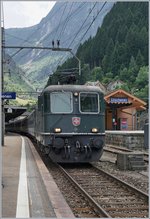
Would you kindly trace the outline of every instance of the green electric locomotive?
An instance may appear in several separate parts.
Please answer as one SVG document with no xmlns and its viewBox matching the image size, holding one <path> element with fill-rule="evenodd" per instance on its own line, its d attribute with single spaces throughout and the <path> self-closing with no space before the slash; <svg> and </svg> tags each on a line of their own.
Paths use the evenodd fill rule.
<svg viewBox="0 0 150 219">
<path fill-rule="evenodd" d="M 28 132 L 33 135 L 34 135 L 41 148 L 48 154 L 53 161 L 58 162 L 72 162 L 70 163 L 79 162 L 87 162 L 98 161 L 102 154 L 104 145 L 105 137 L 105 115 L 104 99 L 102 91 L 99 87 L 82 85 L 52 85 L 45 88 L 41 94 L 38 99 L 38 105 L 33 115 L 29 117 L 28 126 Z M 34 132 L 33 129 L 33 120 L 34 122 Z"/>
</svg>

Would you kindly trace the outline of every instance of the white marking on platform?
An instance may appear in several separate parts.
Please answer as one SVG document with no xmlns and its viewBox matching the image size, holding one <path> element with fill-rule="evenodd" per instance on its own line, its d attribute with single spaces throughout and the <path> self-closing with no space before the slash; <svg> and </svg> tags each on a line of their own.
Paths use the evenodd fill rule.
<svg viewBox="0 0 150 219">
<path fill-rule="evenodd" d="M 17 205 L 16 214 L 16 218 L 29 218 L 29 199 L 28 195 L 27 178 L 26 164 L 26 160 L 25 143 L 24 139 L 21 135 L 22 143 L 21 160 L 20 165 L 19 182 L 18 190 Z"/>
</svg>

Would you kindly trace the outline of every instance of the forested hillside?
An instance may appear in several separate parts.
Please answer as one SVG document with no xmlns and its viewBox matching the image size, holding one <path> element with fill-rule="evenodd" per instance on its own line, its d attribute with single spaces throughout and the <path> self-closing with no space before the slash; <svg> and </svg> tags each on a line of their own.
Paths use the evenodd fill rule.
<svg viewBox="0 0 150 219">
<path fill-rule="evenodd" d="M 135 95 L 141 98 L 146 101 L 148 97 L 148 2 L 117 2 L 106 16 L 100 29 L 99 28 L 95 37 L 89 39 L 83 44 L 78 48 L 76 55 L 81 61 L 82 65 L 82 72 L 81 83 L 85 83 L 87 81 L 94 81 L 99 80 L 105 85 L 112 81 L 119 79 L 125 82 L 124 89 L 131 92 Z M 59 71 L 63 69 L 66 69 L 78 67 L 77 60 L 73 58 L 66 61 L 63 65 L 58 68 L 53 77 L 49 78 L 48 84 L 54 83 L 59 80 L 56 79 Z"/>
</svg>

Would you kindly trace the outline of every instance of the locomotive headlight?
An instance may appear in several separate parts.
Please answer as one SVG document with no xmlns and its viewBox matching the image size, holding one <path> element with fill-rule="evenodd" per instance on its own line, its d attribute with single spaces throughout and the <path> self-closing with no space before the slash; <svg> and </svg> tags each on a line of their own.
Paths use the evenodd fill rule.
<svg viewBox="0 0 150 219">
<path fill-rule="evenodd" d="M 54 128 L 54 132 L 56 133 L 60 133 L 62 131 L 61 128 Z"/>
<path fill-rule="evenodd" d="M 75 92 L 74 95 L 76 97 L 79 95 L 78 92 Z"/>
<path fill-rule="evenodd" d="M 98 133 L 98 129 L 96 128 L 92 128 L 91 132 L 94 133 Z"/>
</svg>

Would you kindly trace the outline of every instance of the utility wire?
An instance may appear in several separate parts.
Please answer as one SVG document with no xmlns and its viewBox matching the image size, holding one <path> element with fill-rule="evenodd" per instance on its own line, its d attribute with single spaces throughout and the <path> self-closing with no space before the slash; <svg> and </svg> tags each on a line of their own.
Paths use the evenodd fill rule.
<svg viewBox="0 0 150 219">
<path fill-rule="evenodd" d="M 69 16 L 71 17 L 75 14 L 79 12 L 79 11 L 85 4 L 86 3 L 82 3 L 80 6 L 79 4 L 79 8 L 78 6 L 76 10 L 75 8 L 75 11 Z M 25 42 L 32 43 L 27 40 L 32 37 L 36 31 L 40 29 L 42 27 L 40 27 L 38 28 L 31 33 L 31 35 L 29 35 L 27 39 L 23 41 Z M 43 43 L 46 39 L 50 37 L 50 35 L 51 35 L 57 31 L 57 27 L 50 33 L 51 34 L 46 37 L 45 38 L 43 41 Z M 56 13 L 54 13 L 50 16 L 54 15 L 53 16 L 58 13 L 58 11 L 65 5 L 61 5 L 55 12 Z M 22 56 L 19 57 L 22 58 L 30 51 L 26 51 Z M 14 56 L 20 52 L 22 50 L 18 50 L 15 55 L 14 53 L 13 56 Z M 39 43 L 37 45 L 41 43 L 42 43 L 42 41 L 39 41 Z M 47 20 L 47 22 L 45 24 L 49 22 L 49 20 Z M 16 38 L 18 37 L 13 36 Z M 46 54 L 42 55 L 45 56 L 45 55 Z M 19 39 L 21 39 L 20 37 Z"/>
<path fill-rule="evenodd" d="M 81 4 L 73 11 L 73 12 L 70 16 L 70 20 L 72 16 L 75 15 L 80 12 L 80 11 L 86 3 L 85 2 Z M 57 31 L 57 26 L 54 30 L 41 41 L 40 40 L 38 44 L 42 43 L 43 42 L 48 38 L 50 38 L 51 35 Z M 20 57 L 21 58 L 23 58 L 28 52 L 28 51 Z M 60 8 L 62 8 L 63 5 L 62 4 Z M 45 56 L 45 52 L 43 56 L 41 56 L 41 57 Z M 61 23 L 63 23 L 67 20 L 65 19 L 66 20 Z"/>
<path fill-rule="evenodd" d="M 79 33 L 83 27 L 87 20 L 90 14 L 91 14 L 97 3 L 98 2 L 96 2 L 93 7 L 90 11 L 86 18 L 77 32 L 73 39 L 69 45 L 69 47 L 70 47 Z"/>
<path fill-rule="evenodd" d="M 23 39 L 12 35 L 10 34 L 6 34 L 9 35 L 17 39 L 19 39 L 23 41 L 22 43 L 28 42 L 28 43 L 32 45 L 34 43 L 27 40 L 32 38 L 32 37 L 36 32 L 37 31 L 41 28 L 38 24 L 37 27 L 27 38 L 28 39 Z M 54 15 L 53 16 L 61 9 L 63 5 L 61 5 L 55 12 L 55 13 L 50 16 Z M 19 53 L 21 51 L 20 48 L 17 52 L 12 55 L 12 57 Z M 46 23 L 45 24 L 49 22 L 49 18 Z M 26 54 L 27 53 L 23 54 L 23 56 L 22 57 L 26 55 Z"/>
<path fill-rule="evenodd" d="M 64 13 L 66 9 L 68 2 L 66 2 L 65 5 L 64 9 L 60 17 L 59 23 L 57 27 L 56 35 L 56 37 L 59 29 L 59 27 L 60 25 L 62 20 L 63 20 Z M 59 39 L 59 38 L 58 37 L 58 39 Z"/>
<path fill-rule="evenodd" d="M 30 45 L 34 44 L 25 39 L 23 39 L 19 37 L 17 37 L 7 33 L 4 34 L 12 37 L 23 41 L 24 42 L 30 43 L 28 44 Z M 9 56 L 11 57 L 11 58 L 21 51 L 23 49 L 18 49 L 16 52 Z"/>
<path fill-rule="evenodd" d="M 107 3 L 105 2 L 102 7 L 100 11 L 99 11 L 97 15 L 93 20 L 89 27 L 84 34 L 81 40 L 80 41 L 84 38 L 86 34 L 95 20 L 96 19 L 98 15 L 101 11 L 105 5 Z M 86 19 L 82 25 L 81 26 L 79 30 L 76 34 L 73 40 L 74 40 L 80 31 L 81 29 L 84 25 L 87 19 L 86 17 Z M 65 27 L 66 20 L 68 23 L 68 19 L 69 15 L 68 15 L 65 21 L 64 25 Z M 61 17 L 63 16 L 64 12 L 66 7 L 65 7 Z M 21 51 L 17 51 L 14 55 L 13 53 L 13 56 L 17 54 L 17 53 Z M 39 29 L 37 29 L 31 34 L 35 34 L 33 33 L 35 32 Z M 59 27 L 61 23 L 60 21 L 59 24 L 57 27 Z M 71 45 L 73 41 L 69 44 Z M 95 4 L 93 7 L 95 7 L 96 3 Z M 91 11 L 89 14 L 88 17 L 90 15 Z M 80 7 L 78 8 L 81 8 L 81 4 Z M 58 64 L 59 66 L 60 61 Z M 90 10 L 92 11 L 94 9 Z M 63 27 L 62 30 L 64 29 Z M 82 5 L 83 7 L 83 4 Z M 57 30 L 58 32 L 58 29 Z"/>
<path fill-rule="evenodd" d="M 27 39 L 23 39 L 12 35 L 10 34 L 6 34 L 9 35 L 17 39 L 19 39 L 23 41 L 22 44 L 24 42 L 25 43 L 26 42 L 30 44 L 31 44 L 33 43 L 27 40 L 32 38 L 31 37 L 35 34 L 33 33 L 37 33 L 35 32 L 40 29 L 40 28 L 41 27 L 37 28 L 29 35 Z M 57 12 L 65 5 L 61 5 L 55 12 L 55 13 L 50 16 L 55 16 L 53 15 L 57 14 Z M 77 12 L 85 3 L 84 3 L 78 7 L 74 12 L 73 14 Z M 12 57 L 19 53 L 21 50 L 19 49 L 18 51 L 13 54 L 12 53 Z M 28 54 L 28 50 L 26 53 L 21 56 L 21 58 L 25 56 L 26 54 L 27 52 Z M 51 33 L 57 30 L 57 26 L 55 29 L 55 30 L 50 33 L 53 34 Z M 46 23 L 50 22 L 49 21 L 48 19 Z M 39 43 L 41 43 L 40 40 Z"/>
<path fill-rule="evenodd" d="M 27 40 L 31 38 L 40 28 L 41 30 L 41 26 L 39 25 L 40 23 L 37 25 L 37 28 L 28 36 Z M 50 16 L 55 16 L 56 13 L 57 15 L 57 13 L 63 6 L 62 4 L 55 12 L 55 13 Z M 49 18 L 45 23 L 46 25 L 49 21 Z M 40 27 L 38 27 L 38 26 L 39 26 Z M 39 41 L 39 43 L 40 43 L 40 42 Z"/>
<path fill-rule="evenodd" d="M 79 13 L 82 8 L 86 3 L 85 2 L 83 3 L 76 8 L 72 13 L 69 18 L 66 18 L 63 22 L 62 20 L 61 25 L 65 25 L 62 23 L 65 23 L 67 19 L 71 18 L 69 19 L 71 19 L 73 15 L 75 15 Z M 55 34 L 56 30 L 57 32 L 57 27 L 59 26 L 56 26 L 50 34 L 45 37 L 42 41 L 43 42 L 46 40 L 48 40 L 46 39 L 51 37 L 51 35 Z M 41 43 L 41 41 L 38 42 Z"/>
<path fill-rule="evenodd" d="M 69 45 L 68 49 L 70 46 L 71 46 L 77 36 L 81 30 L 82 28 L 83 30 L 83 27 L 87 20 L 90 14 L 91 14 L 95 7 L 97 3 L 98 2 L 96 2 L 93 7 L 90 11 L 86 18 L 80 27 L 76 34 L 75 34 L 73 39 Z M 60 62 L 60 60 L 58 64 L 59 66 Z M 63 61 L 65 58 L 64 56 Z M 87 25 L 86 24 L 86 26 L 87 26 Z M 66 41 L 65 40 L 65 42 L 66 42 Z M 63 43 L 64 43 L 64 42 L 63 41 Z M 61 61 L 62 61 L 62 60 L 61 59 Z"/>
<path fill-rule="evenodd" d="M 69 39 L 71 39 L 76 35 L 74 34 L 70 36 L 66 39 L 66 40 L 61 43 L 61 45 L 62 45 L 69 41 Z M 91 24 L 91 21 L 85 25 L 82 29 L 82 31 L 86 28 Z"/>
<path fill-rule="evenodd" d="M 33 45 L 33 42 L 31 42 L 26 39 L 21 38 L 8 33 L 5 33 L 5 35 L 12 36 L 10 37 L 18 39 L 24 42 L 22 42 L 22 43 L 26 42 L 30 44 L 31 45 Z"/>
<path fill-rule="evenodd" d="M 98 12 L 96 16 L 90 24 L 88 28 L 80 40 L 80 41 L 76 46 L 77 49 L 80 43 L 83 39 L 87 33 L 88 31 L 91 27 L 93 23 L 96 19 L 106 4 L 108 2 L 104 2 L 104 3 L 101 8 Z M 60 63 L 59 61 L 58 66 Z M 95 6 L 94 4 L 93 8 Z M 70 45 L 69 44 L 69 46 L 70 46 Z M 69 56 L 69 55 L 68 54 L 68 56 Z M 65 60 L 65 57 L 64 58 Z M 62 61 L 62 60 L 61 59 L 61 61 Z"/>
<path fill-rule="evenodd" d="M 65 18 L 65 22 L 60 33 L 60 35 L 59 39 L 61 40 L 62 37 L 65 31 L 67 24 L 69 20 L 69 17 L 71 13 L 74 2 L 71 4 L 71 6 L 66 19 Z"/>
<path fill-rule="evenodd" d="M 107 3 L 108 2 L 104 2 L 104 3 L 101 8 L 98 12 L 96 16 L 93 20 L 89 27 L 84 34 L 80 40 L 80 43 L 82 41 L 85 36 L 92 25 L 102 10 Z M 79 42 L 78 46 L 80 44 Z"/>
</svg>

